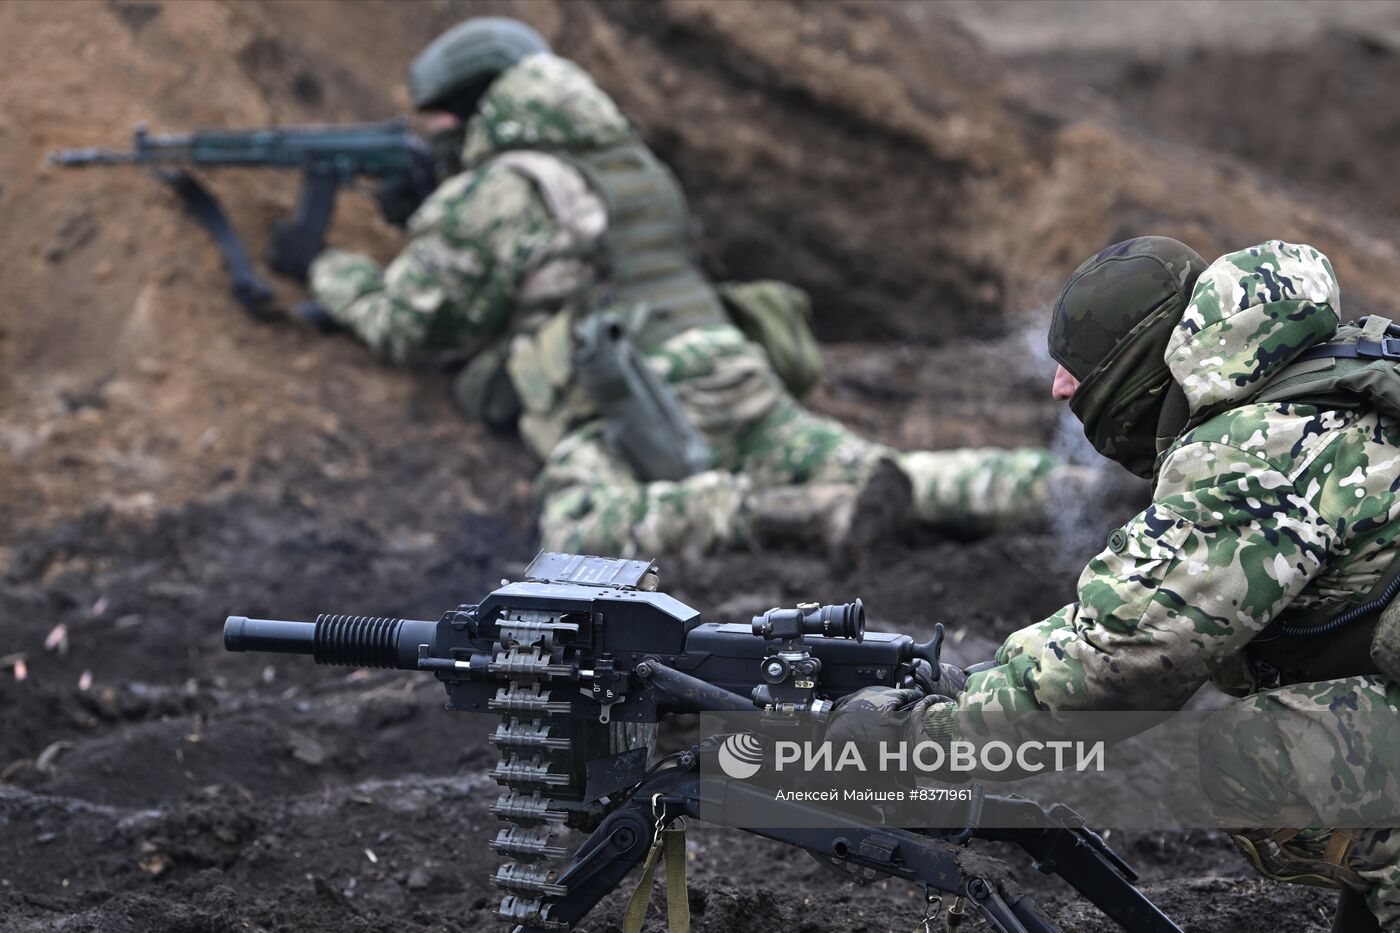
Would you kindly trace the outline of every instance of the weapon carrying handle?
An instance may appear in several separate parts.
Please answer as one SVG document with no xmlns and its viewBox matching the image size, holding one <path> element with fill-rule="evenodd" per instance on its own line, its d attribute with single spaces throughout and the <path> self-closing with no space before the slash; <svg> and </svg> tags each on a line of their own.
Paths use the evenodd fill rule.
<svg viewBox="0 0 1400 933">
<path fill-rule="evenodd" d="M 945 635 L 945 630 L 942 623 L 935 623 L 933 634 L 928 641 L 921 643 L 915 643 L 910 646 L 910 652 L 908 660 L 923 659 L 929 663 L 936 677 L 940 669 L 941 650 Z"/>
</svg>

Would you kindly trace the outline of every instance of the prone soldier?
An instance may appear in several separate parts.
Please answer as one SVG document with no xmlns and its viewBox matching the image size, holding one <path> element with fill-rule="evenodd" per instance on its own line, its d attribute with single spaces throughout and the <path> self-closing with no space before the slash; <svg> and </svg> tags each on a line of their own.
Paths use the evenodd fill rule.
<svg viewBox="0 0 1400 933">
<path fill-rule="evenodd" d="M 411 242 L 386 269 L 364 256 L 332 249 L 315 260 L 309 277 L 313 294 L 326 313 L 392 363 L 410 364 L 445 355 L 466 361 L 455 384 L 460 407 L 490 425 L 515 427 L 545 465 L 536 482 L 545 548 L 622 555 L 716 549 L 772 539 L 805 540 L 846 555 L 913 516 L 929 524 L 978 530 L 1038 514 L 1051 487 L 1083 477 L 1043 450 L 1027 448 L 897 452 L 805 409 L 795 397 L 815 379 L 821 363 L 807 323 L 807 296 L 792 286 L 770 281 L 723 287 L 708 281 L 694 258 L 686 199 L 672 174 L 642 142 L 611 99 L 575 64 L 553 55 L 538 32 L 513 19 L 477 18 L 459 25 L 432 43 L 410 66 L 409 83 L 414 102 L 432 121 L 431 145 L 445 180 L 410 219 Z"/>
</svg>

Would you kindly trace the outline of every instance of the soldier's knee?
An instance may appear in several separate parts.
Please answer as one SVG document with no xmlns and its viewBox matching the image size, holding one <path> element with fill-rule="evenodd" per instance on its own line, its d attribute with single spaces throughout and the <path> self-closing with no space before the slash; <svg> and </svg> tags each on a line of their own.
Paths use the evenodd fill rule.
<svg viewBox="0 0 1400 933">
<path fill-rule="evenodd" d="M 1198 739 L 1202 787 L 1218 819 L 1230 826 L 1267 825 L 1285 811 L 1296 810 L 1301 804 L 1301 790 L 1292 771 L 1295 758 L 1291 744 L 1296 738 L 1286 734 L 1282 726 L 1283 698 L 1265 693 L 1244 698 L 1213 714 L 1203 723 Z"/>
</svg>

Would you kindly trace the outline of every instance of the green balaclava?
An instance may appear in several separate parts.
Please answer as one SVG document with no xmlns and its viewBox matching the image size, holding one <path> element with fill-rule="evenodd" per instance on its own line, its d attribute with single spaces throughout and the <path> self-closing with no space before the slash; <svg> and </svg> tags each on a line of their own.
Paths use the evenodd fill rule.
<svg viewBox="0 0 1400 933">
<path fill-rule="evenodd" d="M 1085 261 L 1071 276 L 1056 302 L 1048 338 L 1049 354 L 1080 382 L 1069 403 L 1095 449 L 1141 477 L 1152 478 L 1158 453 L 1159 421 L 1163 421 L 1163 408 L 1174 385 L 1164 358 L 1167 344 L 1188 303 L 1196 282 L 1208 263 L 1190 247 L 1167 237 L 1145 236 L 1117 243 Z"/>
</svg>

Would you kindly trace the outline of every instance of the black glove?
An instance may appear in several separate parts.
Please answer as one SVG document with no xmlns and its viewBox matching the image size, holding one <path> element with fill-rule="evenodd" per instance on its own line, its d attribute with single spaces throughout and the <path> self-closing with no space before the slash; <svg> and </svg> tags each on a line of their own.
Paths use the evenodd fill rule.
<svg viewBox="0 0 1400 933">
<path fill-rule="evenodd" d="M 407 176 L 399 176 L 384 181 L 374 190 L 374 197 L 382 217 L 388 222 L 399 227 L 404 227 L 412 215 L 424 201 L 431 188 L 425 191 L 423 183 Z"/>
<path fill-rule="evenodd" d="M 934 678 L 929 663 L 921 658 L 914 661 L 911 675 L 914 685 L 926 695 L 939 696 L 945 699 L 955 699 L 965 688 L 968 676 L 964 670 L 946 662 L 941 662 L 938 677 Z"/>
<path fill-rule="evenodd" d="M 927 696 L 922 688 L 867 687 L 843 698 L 835 705 L 825 736 L 826 740 L 833 743 L 852 742 L 873 744 L 882 741 L 896 741 L 912 726 L 916 731 L 924 709 L 933 703 L 945 701 L 945 697 Z"/>
<path fill-rule="evenodd" d="M 942 661 L 940 667 L 939 678 L 931 692 L 953 699 L 957 697 L 965 690 L 969 674 L 963 669 Z"/>
</svg>

